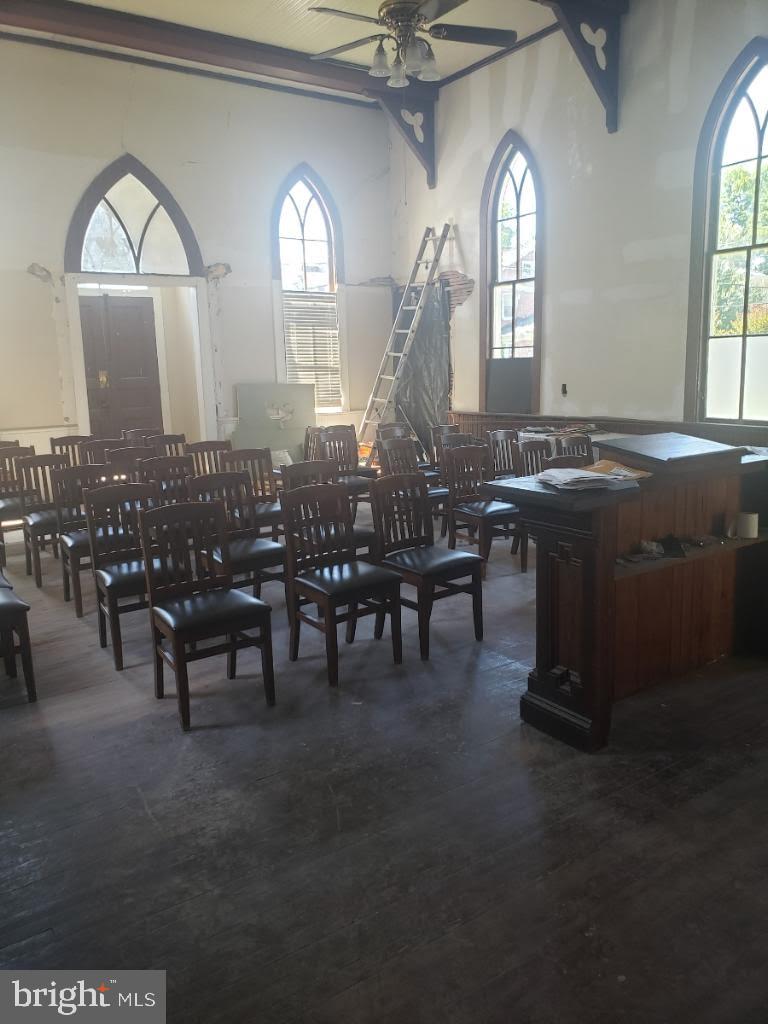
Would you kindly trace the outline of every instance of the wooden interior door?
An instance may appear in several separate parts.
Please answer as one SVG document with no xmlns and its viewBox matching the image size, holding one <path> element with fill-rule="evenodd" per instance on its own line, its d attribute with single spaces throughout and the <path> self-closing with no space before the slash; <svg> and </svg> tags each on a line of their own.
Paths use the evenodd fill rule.
<svg viewBox="0 0 768 1024">
<path fill-rule="evenodd" d="M 79 298 L 90 418 L 91 433 L 98 437 L 119 437 L 124 429 L 163 426 L 153 300 L 149 296 L 133 297 L 103 295 Z"/>
</svg>

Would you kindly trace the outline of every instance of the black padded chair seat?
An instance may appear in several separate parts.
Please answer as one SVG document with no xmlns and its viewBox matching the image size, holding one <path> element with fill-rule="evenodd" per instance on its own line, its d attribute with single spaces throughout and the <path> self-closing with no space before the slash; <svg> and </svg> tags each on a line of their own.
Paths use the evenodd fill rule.
<svg viewBox="0 0 768 1024">
<path fill-rule="evenodd" d="M 282 523 L 283 517 L 282 509 L 279 502 L 260 502 L 253 505 L 250 515 L 252 522 L 256 525 L 273 525 Z"/>
<path fill-rule="evenodd" d="M 296 577 L 296 582 L 316 590 L 330 597 L 342 597 L 346 594 L 362 591 L 384 585 L 401 582 L 399 574 L 391 570 L 360 561 L 355 561 L 344 565 L 323 568 L 301 573 Z"/>
<path fill-rule="evenodd" d="M 0 589 L 12 589 L 12 585 L 7 579 L 0 568 Z"/>
<path fill-rule="evenodd" d="M 376 479 L 379 475 L 379 471 L 373 467 L 359 466 L 356 470 L 356 475 L 370 479 Z"/>
<path fill-rule="evenodd" d="M 73 531 L 61 534 L 59 539 L 61 544 L 70 551 L 78 553 L 88 552 L 90 548 L 89 534 L 87 529 L 78 529 Z"/>
<path fill-rule="evenodd" d="M 370 478 L 363 477 L 358 475 L 340 475 L 338 478 L 338 483 L 343 485 L 351 495 L 357 496 L 368 492 L 370 485 Z"/>
<path fill-rule="evenodd" d="M 214 590 L 188 597 L 169 600 L 154 605 L 154 614 L 174 631 L 215 631 L 219 626 L 222 632 L 230 632 L 264 620 L 269 616 L 270 608 L 268 604 L 237 589 Z"/>
<path fill-rule="evenodd" d="M 4 522 L 17 520 L 21 520 L 23 513 L 21 499 L 14 497 L 8 497 L 0 499 L 0 522 Z"/>
<path fill-rule="evenodd" d="M 428 487 L 428 498 L 432 500 L 442 500 L 447 499 L 449 492 L 448 487 L 438 486 L 434 486 L 432 487 Z"/>
<path fill-rule="evenodd" d="M 9 619 L 21 613 L 25 613 L 30 610 L 30 606 L 13 592 L 10 586 L 0 588 L 0 623 L 5 619 Z"/>
<path fill-rule="evenodd" d="M 106 590 L 119 589 L 127 594 L 136 595 L 145 593 L 146 589 L 145 566 L 143 559 L 128 561 L 104 565 L 95 571 L 96 578 L 102 584 Z M 159 569 L 159 560 L 155 560 L 155 564 Z"/>
<path fill-rule="evenodd" d="M 477 566 L 483 564 L 483 558 L 476 553 L 450 550 L 435 546 L 404 549 L 388 554 L 382 563 L 396 570 L 400 569 L 422 576 L 436 575 L 443 576 L 449 574 L 457 576 L 468 574 Z"/>
<path fill-rule="evenodd" d="M 43 510 L 33 512 L 26 514 L 23 518 L 26 525 L 38 531 L 44 531 L 48 532 L 57 530 L 58 526 L 57 514 L 55 509 L 41 509 Z"/>
<path fill-rule="evenodd" d="M 355 548 L 370 547 L 375 542 L 375 530 L 372 528 L 354 525 L 353 528 L 353 537 Z"/>
<path fill-rule="evenodd" d="M 465 513 L 474 517 L 492 518 L 501 520 L 510 519 L 520 514 L 516 505 L 504 502 L 491 500 L 478 500 L 458 504 L 453 511 L 459 515 Z"/>
<path fill-rule="evenodd" d="M 255 569 L 267 568 L 282 565 L 285 557 L 285 548 L 280 544 L 265 538 L 246 537 L 232 539 L 229 543 L 229 553 L 232 572 L 236 574 Z M 222 553 L 220 547 L 215 547 L 212 552 L 214 561 L 221 564 L 222 560 Z"/>
<path fill-rule="evenodd" d="M 433 481 L 439 481 L 440 477 L 440 471 L 434 469 L 430 467 L 422 467 L 420 464 L 419 471 L 423 473 L 428 482 Z"/>
</svg>

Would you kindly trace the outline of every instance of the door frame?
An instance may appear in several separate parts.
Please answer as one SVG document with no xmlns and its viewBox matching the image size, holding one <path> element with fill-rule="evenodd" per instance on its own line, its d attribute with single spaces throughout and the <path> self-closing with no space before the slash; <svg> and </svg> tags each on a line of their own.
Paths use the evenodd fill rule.
<svg viewBox="0 0 768 1024">
<path fill-rule="evenodd" d="M 170 405 L 167 374 L 166 355 L 161 306 L 156 291 L 169 287 L 183 287 L 194 288 L 196 296 L 198 328 L 192 341 L 197 355 L 195 366 L 200 434 L 203 439 L 216 439 L 218 429 L 215 395 L 215 378 L 209 314 L 207 282 L 206 278 L 153 275 L 72 273 L 65 274 L 64 282 L 68 319 L 69 352 L 78 429 L 81 434 L 90 434 L 90 413 L 88 401 L 78 285 L 85 283 L 107 285 L 106 295 L 111 290 L 118 292 L 126 286 L 140 285 L 147 288 L 146 294 L 153 299 L 155 312 L 156 341 L 161 387 L 161 398 L 164 421 L 170 427 Z"/>
</svg>

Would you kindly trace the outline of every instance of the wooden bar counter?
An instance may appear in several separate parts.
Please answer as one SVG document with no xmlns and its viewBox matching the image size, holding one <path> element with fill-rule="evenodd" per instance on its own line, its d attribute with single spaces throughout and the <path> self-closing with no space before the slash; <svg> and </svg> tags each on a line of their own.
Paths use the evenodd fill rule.
<svg viewBox="0 0 768 1024">
<path fill-rule="evenodd" d="M 517 504 L 537 545 L 537 630 L 536 663 L 521 701 L 522 720 L 584 750 L 594 750 L 607 743 L 613 702 L 732 653 L 768 654 L 768 466 L 768 458 L 744 454 L 742 450 L 686 435 L 671 433 L 630 437 L 601 443 L 600 456 L 652 473 L 638 484 L 590 492 L 557 491 L 532 477 L 496 480 L 485 485 L 483 494 Z M 687 556 L 624 564 L 616 561 L 636 549 L 641 540 L 658 540 L 669 535 L 685 540 L 710 536 L 724 537 L 740 511 L 760 513 L 761 535 L 757 540 L 731 540 L 689 549 Z"/>
</svg>

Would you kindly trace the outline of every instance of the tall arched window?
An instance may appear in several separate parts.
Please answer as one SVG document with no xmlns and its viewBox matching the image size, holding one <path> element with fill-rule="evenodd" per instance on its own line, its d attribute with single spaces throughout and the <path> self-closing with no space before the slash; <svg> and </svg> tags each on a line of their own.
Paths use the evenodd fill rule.
<svg viewBox="0 0 768 1024">
<path fill-rule="evenodd" d="M 316 411 L 325 413 L 341 411 L 343 406 L 337 298 L 337 280 L 336 237 L 330 203 L 306 168 L 299 168 L 285 183 L 278 199 L 279 209 L 276 228 L 279 270 L 282 289 L 283 325 L 287 382 L 314 385 Z"/>
<path fill-rule="evenodd" d="M 752 422 L 768 422 L 768 222 L 768 45 L 764 46 L 762 60 L 753 60 L 734 88 L 730 89 L 714 138 L 709 165 L 709 216 L 707 221 L 704 302 L 704 342 L 700 370 L 700 415 L 707 419 Z"/>
</svg>

